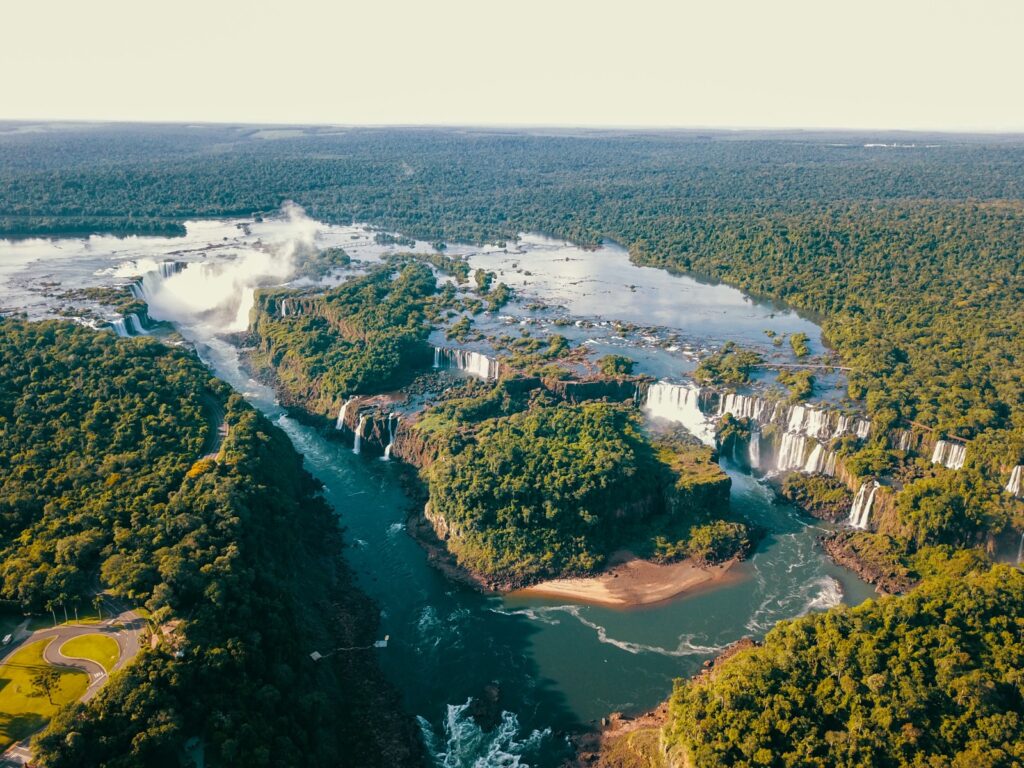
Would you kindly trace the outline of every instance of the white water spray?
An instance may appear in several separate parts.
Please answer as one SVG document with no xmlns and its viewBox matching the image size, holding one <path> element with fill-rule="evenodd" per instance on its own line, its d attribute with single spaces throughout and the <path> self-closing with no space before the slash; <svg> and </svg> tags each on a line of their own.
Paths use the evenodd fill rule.
<svg viewBox="0 0 1024 768">
<path fill-rule="evenodd" d="M 694 385 L 678 384 L 660 381 L 648 387 L 644 408 L 650 417 L 663 419 L 681 424 L 686 430 L 707 445 L 715 446 L 715 434 L 713 422 L 700 409 L 700 389 Z"/>
<path fill-rule="evenodd" d="M 1016 496 L 1022 496 L 1022 480 L 1024 480 L 1024 466 L 1018 465 L 1012 469 L 1010 478 L 1005 488 L 1006 492 Z"/>
<path fill-rule="evenodd" d="M 294 275 L 297 254 L 313 248 L 320 225 L 307 217 L 300 207 L 287 203 L 282 209 L 288 223 L 274 229 L 276 237 L 261 248 L 240 247 L 234 250 L 233 259 L 213 262 L 156 262 L 151 259 L 142 259 L 119 268 L 119 273 L 142 277 L 132 295 L 147 301 L 151 318 L 173 322 L 180 328 L 201 327 L 208 333 L 240 332 L 247 328 L 255 290 L 260 287 L 282 284 Z"/>
<path fill-rule="evenodd" d="M 389 461 L 390 459 L 394 441 L 394 435 L 401 417 L 390 413 L 389 412 L 387 424 L 389 437 L 389 441 L 385 447 L 383 458 L 384 461 Z"/>
<path fill-rule="evenodd" d="M 363 434 L 369 415 L 367 414 L 361 414 L 357 427 L 354 434 L 354 442 L 353 453 L 358 454 L 361 452 L 361 445 Z"/>
<path fill-rule="evenodd" d="M 345 420 L 348 407 L 352 402 L 356 400 L 356 397 L 352 397 L 344 402 L 339 410 L 338 416 L 336 420 L 335 429 L 338 430 L 343 430 L 346 425 Z"/>
<path fill-rule="evenodd" d="M 863 482 L 854 500 L 848 521 L 851 526 L 865 531 L 868 527 L 873 500 L 880 485 L 877 481 L 870 480 Z"/>
<path fill-rule="evenodd" d="M 965 461 L 967 446 L 961 443 L 956 443 L 944 440 L 938 440 L 935 445 L 931 459 L 932 463 L 937 463 L 950 469 L 957 470 L 961 469 Z"/>
<path fill-rule="evenodd" d="M 443 368 L 456 369 L 486 380 L 496 380 L 500 373 L 500 363 L 495 359 L 481 353 L 469 350 L 439 347 L 434 347 L 434 368 Z"/>
</svg>

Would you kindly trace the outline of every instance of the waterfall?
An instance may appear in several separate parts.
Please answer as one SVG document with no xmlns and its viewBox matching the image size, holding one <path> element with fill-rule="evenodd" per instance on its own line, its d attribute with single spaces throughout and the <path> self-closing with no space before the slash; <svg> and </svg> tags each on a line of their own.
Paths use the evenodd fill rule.
<svg viewBox="0 0 1024 768">
<path fill-rule="evenodd" d="M 389 461 L 391 454 L 394 441 L 394 430 L 400 420 L 400 416 L 389 413 L 387 423 L 389 440 L 384 450 L 383 460 Z"/>
<path fill-rule="evenodd" d="M 733 393 L 728 393 L 721 398 L 719 405 L 718 416 L 730 413 L 736 418 L 750 418 L 762 424 L 769 402 L 761 398 Z"/>
<path fill-rule="evenodd" d="M 453 368 L 487 380 L 498 379 L 500 371 L 500 363 L 495 359 L 475 351 L 438 347 L 434 347 L 434 368 Z"/>
<path fill-rule="evenodd" d="M 909 452 L 911 447 L 913 435 L 912 430 L 896 430 L 891 436 L 890 442 L 895 449 L 904 452 Z"/>
<path fill-rule="evenodd" d="M 650 417 L 663 419 L 680 424 L 689 432 L 707 445 L 715 446 L 714 426 L 700 409 L 700 389 L 694 385 L 680 384 L 659 381 L 649 387 L 644 404 L 644 409 Z"/>
<path fill-rule="evenodd" d="M 831 451 L 828 455 L 823 473 L 828 476 L 834 477 L 835 475 L 837 456 L 835 452 Z"/>
<path fill-rule="evenodd" d="M 782 471 L 802 469 L 807 437 L 801 434 L 786 431 L 783 435 L 777 462 L 777 469 Z"/>
<path fill-rule="evenodd" d="M 119 318 L 110 322 L 110 326 L 117 336 L 124 338 L 131 336 L 126 325 L 124 318 Z"/>
<path fill-rule="evenodd" d="M 185 263 L 171 260 L 165 260 L 160 263 L 158 267 L 159 274 L 166 279 L 176 274 L 184 269 L 186 265 Z"/>
<path fill-rule="evenodd" d="M 345 428 L 345 419 L 348 406 L 357 398 L 353 397 L 345 401 L 341 407 L 336 422 L 335 430 L 341 430 Z"/>
<path fill-rule="evenodd" d="M 280 309 L 280 317 L 288 317 L 288 300 L 289 299 L 285 298 L 281 300 Z"/>
<path fill-rule="evenodd" d="M 752 469 L 760 469 L 760 431 L 753 429 L 750 435 L 750 440 L 748 450 L 749 464 Z"/>
<path fill-rule="evenodd" d="M 852 417 L 842 415 L 838 415 L 835 431 L 835 436 L 840 436 L 850 431 L 852 421 Z"/>
<path fill-rule="evenodd" d="M 955 443 L 944 440 L 938 440 L 935 445 L 931 459 L 932 463 L 937 463 L 954 470 L 959 470 L 965 462 L 967 446 L 961 443 Z"/>
<path fill-rule="evenodd" d="M 366 422 L 369 418 L 369 414 L 361 414 L 357 427 L 354 434 L 354 442 L 353 453 L 358 454 L 361 452 L 361 443 Z"/>
<path fill-rule="evenodd" d="M 803 472 L 809 474 L 821 473 L 825 466 L 826 462 L 826 452 L 823 446 L 818 442 L 812 449 L 803 468 Z"/>
<path fill-rule="evenodd" d="M 719 398 L 718 417 L 730 412 L 735 418 L 749 418 L 762 425 L 773 424 L 783 427 L 786 432 L 796 433 L 825 442 L 852 432 L 860 439 L 866 439 L 870 431 L 871 422 L 865 419 L 857 419 L 818 407 L 798 404 L 790 406 L 782 401 L 771 401 L 760 397 L 728 393 Z"/>
<path fill-rule="evenodd" d="M 1016 496 L 1022 496 L 1022 474 L 1024 474 L 1024 465 L 1017 465 L 1012 470 L 1010 478 L 1005 488 L 1006 492 Z"/>
<path fill-rule="evenodd" d="M 863 482 L 857 493 L 852 506 L 848 522 L 853 527 L 863 530 L 867 530 L 874 497 L 880 485 L 877 481 L 870 480 Z"/>
<path fill-rule="evenodd" d="M 141 322 L 135 313 L 131 313 L 124 318 L 125 321 L 130 331 L 137 335 L 148 335 L 146 330 L 142 326 Z"/>
<path fill-rule="evenodd" d="M 804 406 L 796 405 L 790 409 L 788 421 L 787 431 L 792 432 L 803 432 L 805 418 L 807 414 L 807 410 Z"/>
</svg>

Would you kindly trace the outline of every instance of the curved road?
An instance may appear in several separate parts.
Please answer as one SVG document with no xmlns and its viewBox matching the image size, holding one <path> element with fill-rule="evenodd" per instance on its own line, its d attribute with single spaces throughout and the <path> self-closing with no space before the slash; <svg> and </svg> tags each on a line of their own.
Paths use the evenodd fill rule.
<svg viewBox="0 0 1024 768">
<path fill-rule="evenodd" d="M 16 650 L 24 644 L 39 641 L 49 641 L 43 652 L 43 658 L 51 665 L 76 668 L 89 674 L 89 684 L 80 701 L 88 701 L 96 695 L 109 677 L 101 665 L 91 660 L 64 656 L 60 651 L 65 642 L 75 637 L 91 634 L 102 634 L 114 639 L 118 646 L 120 654 L 111 671 L 116 671 L 132 660 L 140 650 L 139 636 L 146 625 L 145 620 L 133 611 L 125 609 L 109 601 L 104 601 L 103 610 L 112 617 L 97 624 L 66 624 L 29 633 L 22 631 L 22 636 L 6 649 L 0 664 L 5 663 Z M 4 752 L 0 760 L 2 766 L 27 764 L 30 758 L 29 737 L 13 745 Z"/>
</svg>

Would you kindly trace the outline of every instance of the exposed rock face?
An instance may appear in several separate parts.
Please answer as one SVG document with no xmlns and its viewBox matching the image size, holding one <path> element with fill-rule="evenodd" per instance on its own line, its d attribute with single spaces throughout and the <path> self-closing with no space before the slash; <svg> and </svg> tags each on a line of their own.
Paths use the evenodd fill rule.
<svg viewBox="0 0 1024 768">
<path fill-rule="evenodd" d="M 836 563 L 853 571 L 865 581 L 875 586 L 878 591 L 884 594 L 903 594 L 916 586 L 917 582 L 904 567 L 894 560 L 885 559 L 874 552 L 869 552 L 865 546 L 866 539 L 851 531 L 839 531 L 821 538 L 823 548 Z"/>
<path fill-rule="evenodd" d="M 435 513 L 429 501 L 424 505 L 423 516 L 431 525 L 437 538 L 441 541 L 447 541 L 449 538 L 458 536 L 458 529 L 455 529 L 443 515 Z"/>
<path fill-rule="evenodd" d="M 324 311 L 324 303 L 322 297 L 315 295 L 305 295 L 269 290 L 256 291 L 253 309 L 250 315 L 250 322 L 254 321 L 260 314 L 275 317 L 307 316 L 311 315 L 322 316 Z"/>
<path fill-rule="evenodd" d="M 635 401 L 639 396 L 641 385 L 650 380 L 643 377 L 621 377 L 615 378 L 597 377 L 592 379 L 570 380 L 544 379 L 545 388 L 560 399 L 575 404 L 591 400 L 606 399 L 613 402 L 622 402 Z"/>
<path fill-rule="evenodd" d="M 417 430 L 413 428 L 415 421 L 414 417 L 409 420 L 404 420 L 399 423 L 395 433 L 395 440 L 392 450 L 392 456 L 419 469 L 427 469 L 437 458 L 438 448 L 429 444 Z"/>
</svg>

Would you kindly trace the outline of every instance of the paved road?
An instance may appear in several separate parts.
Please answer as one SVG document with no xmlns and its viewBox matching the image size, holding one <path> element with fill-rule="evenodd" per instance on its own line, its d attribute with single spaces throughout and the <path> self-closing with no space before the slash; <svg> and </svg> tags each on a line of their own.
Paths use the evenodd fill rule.
<svg viewBox="0 0 1024 768">
<path fill-rule="evenodd" d="M 225 413 L 220 403 L 211 395 L 204 393 L 201 398 L 206 417 L 211 429 L 204 451 L 203 458 L 216 460 L 222 445 L 228 433 L 228 429 L 225 419 Z"/>
<path fill-rule="evenodd" d="M 104 614 L 111 617 L 98 624 L 67 624 L 38 630 L 30 633 L 21 628 L 20 637 L 6 649 L 0 664 L 5 663 L 16 650 L 27 643 L 39 641 L 49 641 L 42 656 L 49 664 L 80 669 L 89 675 L 90 682 L 81 700 L 88 701 L 96 695 L 109 676 L 101 665 L 90 660 L 66 657 L 61 652 L 61 647 L 72 638 L 89 634 L 102 634 L 110 637 L 118 643 L 120 655 L 112 670 L 119 669 L 132 660 L 140 650 L 139 636 L 146 625 L 145 620 L 133 611 L 126 609 L 106 600 L 103 607 Z M 0 756 L 0 766 L 25 765 L 29 759 L 29 737 L 13 745 Z"/>
</svg>

